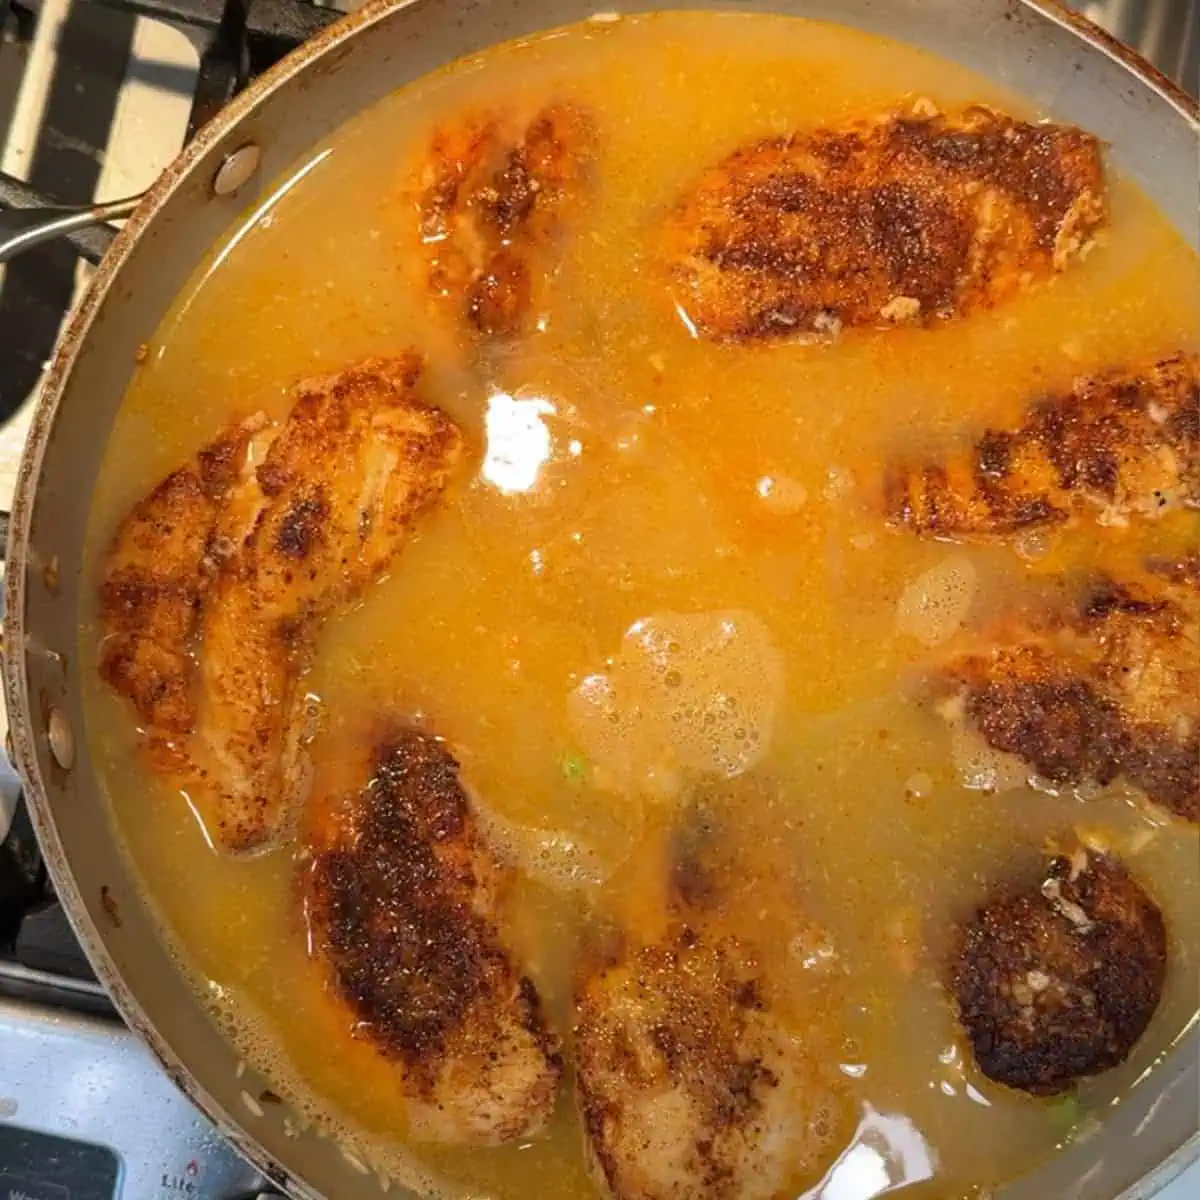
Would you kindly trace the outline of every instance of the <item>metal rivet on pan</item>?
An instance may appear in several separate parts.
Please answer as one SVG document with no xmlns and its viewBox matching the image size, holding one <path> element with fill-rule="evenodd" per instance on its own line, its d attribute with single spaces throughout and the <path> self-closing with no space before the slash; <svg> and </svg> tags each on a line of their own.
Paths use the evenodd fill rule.
<svg viewBox="0 0 1200 1200">
<path fill-rule="evenodd" d="M 214 175 L 212 187 L 215 195 L 221 197 L 228 196 L 234 193 L 248 181 L 257 169 L 260 159 L 260 148 L 251 142 L 228 154 Z"/>
<path fill-rule="evenodd" d="M 50 713 L 48 723 L 48 739 L 50 750 L 59 766 L 64 770 L 69 770 L 73 764 L 74 752 L 74 740 L 72 731 L 61 711 L 53 708 Z"/>
</svg>

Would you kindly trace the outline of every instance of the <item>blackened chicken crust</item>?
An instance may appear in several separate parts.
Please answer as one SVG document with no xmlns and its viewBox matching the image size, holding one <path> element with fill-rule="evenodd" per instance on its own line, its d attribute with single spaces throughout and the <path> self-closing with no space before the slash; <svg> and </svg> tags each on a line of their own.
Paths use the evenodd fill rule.
<svg viewBox="0 0 1200 1200">
<path fill-rule="evenodd" d="M 1188 821 L 1200 822 L 1200 554 L 1175 560 L 1151 562 L 1139 577 L 1119 580 L 1106 575 L 1091 579 L 1074 606 L 996 628 L 990 647 L 961 654 L 945 666 L 942 679 L 954 693 L 950 712 L 960 705 L 966 721 L 992 748 L 1021 758 L 1041 777 L 1054 785 L 1109 784 L 1121 776 L 1154 803 Z"/>
<path fill-rule="evenodd" d="M 426 289 L 438 305 L 447 307 L 473 332 L 486 338 L 509 339 L 528 331 L 540 301 L 544 281 L 556 271 L 565 227 L 587 190 L 596 150 L 596 130 L 590 113 L 577 104 L 549 103 L 529 117 L 512 112 L 479 112 L 442 125 L 435 132 L 415 172 L 416 205 Z"/>
<path fill-rule="evenodd" d="M 672 299 L 697 333 L 716 340 L 766 339 L 836 332 L 840 327 L 930 324 L 992 306 L 1035 282 L 1060 272 L 1088 246 L 1106 219 L 1105 184 L 1100 142 L 1078 128 L 1048 123 L 1026 123 L 979 104 L 944 116 L 926 102 L 838 127 L 815 129 L 742 147 L 711 168 L 685 193 L 665 223 L 661 251 L 673 278 Z"/>
<path fill-rule="evenodd" d="M 400 1071 L 412 1137 L 431 1142 L 494 1145 L 536 1133 L 551 1113 L 562 1069 L 558 1040 L 545 1021 L 536 987 L 506 947 L 503 926 L 511 874 L 487 844 L 458 777 L 458 764 L 442 742 L 417 729 L 401 727 L 367 747 L 348 773 L 358 784 L 345 793 L 313 797 L 306 829 L 307 854 L 299 878 L 314 954 L 330 971 L 331 985 L 360 1034 Z"/>
<path fill-rule="evenodd" d="M 1185 508 L 1200 508 L 1200 355 L 1180 353 L 1160 361 L 1077 380 L 1069 391 L 1035 400 L 1017 429 L 989 429 L 972 446 L 942 461 L 899 462 L 890 468 L 884 484 L 884 505 L 893 523 L 922 535 L 952 539 L 1001 537 L 1041 526 L 1059 525 L 1087 516 L 1104 525 L 1125 525 L 1135 519 L 1154 519 Z"/>
<path fill-rule="evenodd" d="M 1039 886 L 1001 888 L 961 929 L 950 982 L 959 1017 L 981 1072 L 995 1082 L 1037 1095 L 1052 1095 L 1068 1090 L 1075 1081 L 1110 1069 L 1124 1062 L 1156 1012 L 1167 972 L 1167 930 L 1158 906 L 1119 861 L 1081 849 L 1051 861 Z"/>
</svg>

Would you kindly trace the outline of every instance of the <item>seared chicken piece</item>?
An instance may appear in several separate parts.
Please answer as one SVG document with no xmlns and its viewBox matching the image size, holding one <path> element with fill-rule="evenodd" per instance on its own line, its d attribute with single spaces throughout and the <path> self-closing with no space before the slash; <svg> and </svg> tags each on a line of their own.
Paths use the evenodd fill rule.
<svg viewBox="0 0 1200 1200">
<path fill-rule="evenodd" d="M 770 1200 L 799 1193 L 827 1167 L 848 1131 L 846 1095 L 783 1004 L 779 975 L 786 969 L 777 952 L 761 958 L 751 944 L 727 927 L 720 909 L 721 884 L 710 872 L 688 865 L 672 872 L 671 899 L 661 929 L 647 937 L 646 922 L 630 922 L 607 950 L 584 960 L 577 982 L 575 1041 L 578 1101 L 593 1175 L 604 1194 L 622 1200 Z"/>
<path fill-rule="evenodd" d="M 417 207 L 427 286 L 437 301 L 448 305 L 477 332 L 489 337 L 510 338 L 526 329 L 537 309 L 540 285 L 557 267 L 557 248 L 564 223 L 584 192 L 595 151 L 595 135 L 590 116 L 580 108 L 566 103 L 546 105 L 529 120 L 510 114 L 483 113 L 437 129 L 417 173 Z"/>
<path fill-rule="evenodd" d="M 667 220 L 663 250 L 675 277 L 674 299 L 689 324 L 703 336 L 721 340 L 777 338 L 850 327 L 934 322 L 991 306 L 1031 283 L 1061 271 L 1084 250 L 1106 218 L 1105 184 L 1098 140 L 1069 126 L 1022 122 L 980 105 L 942 116 L 926 103 L 908 112 L 777 138 L 739 149 L 703 174 Z"/>
<path fill-rule="evenodd" d="M 458 764 L 440 741 L 412 727 L 394 731 L 345 768 L 357 782 L 346 793 L 315 797 L 310 806 L 301 886 L 313 952 L 329 971 L 332 990 L 346 1007 L 350 1024 L 400 1071 L 410 1135 L 417 1141 L 493 1145 L 534 1135 L 551 1113 L 562 1067 L 558 1040 L 543 1021 L 537 989 L 504 946 L 505 895 L 513 876 L 487 844 L 458 777 Z"/>
<path fill-rule="evenodd" d="M 991 1080 L 1038 1095 L 1052 1095 L 1068 1089 L 1076 1080 L 1114 1068 L 1124 1062 L 1157 1010 L 1167 972 L 1168 948 L 1164 917 L 1155 902 L 1118 861 L 1079 848 L 1072 855 L 1053 858 L 1039 883 L 1001 886 L 960 930 L 950 980 L 958 1012 L 981 1071 Z"/>
<path fill-rule="evenodd" d="M 995 646 L 981 653 L 966 654 L 947 665 L 944 678 L 957 695 L 948 711 L 960 711 L 992 748 L 1019 757 L 1043 778 L 1056 785 L 1107 784 L 1121 776 L 1153 802 L 1190 821 L 1200 821 L 1200 556 L 1182 561 L 1152 564 L 1143 578 L 1119 582 L 1104 577 L 1093 584 L 1074 611 L 1047 614 L 1042 622 L 1000 631 Z"/>
<path fill-rule="evenodd" d="M 100 588 L 101 610 L 107 633 L 101 647 L 100 672 L 108 684 L 131 701 L 141 723 L 165 733 L 187 733 L 195 720 L 191 682 L 195 664 L 189 652 L 214 574 L 213 535 L 220 513 L 245 469 L 252 439 L 265 429 L 265 417 L 255 417 L 222 433 L 187 464 L 170 474 L 132 509 L 119 528 L 108 555 Z"/>
<path fill-rule="evenodd" d="M 763 990 L 763 967 L 744 945 L 732 938 L 714 938 L 681 922 L 659 941 L 636 949 L 628 947 L 585 972 L 579 991 L 575 1036 L 579 1101 L 594 1177 L 605 1194 L 621 1200 L 772 1200 L 815 1180 L 834 1152 L 837 1102 L 819 1064 L 775 1012 Z"/>
<path fill-rule="evenodd" d="M 277 833 L 307 781 L 304 754 L 306 696 L 301 683 L 321 623 L 384 573 L 403 544 L 412 521 L 441 494 L 462 451 L 459 430 L 444 413 L 417 400 L 412 392 L 421 367 L 415 356 L 367 361 L 330 377 L 302 384 L 285 423 L 256 437 L 263 461 L 234 480 L 232 467 L 205 507 L 193 498 L 181 514 L 173 498 L 183 489 L 169 480 L 138 506 L 118 534 L 107 560 L 103 593 L 110 630 L 124 634 L 138 609 L 118 603 L 149 553 L 156 553 L 153 584 L 171 605 L 158 604 L 154 640 L 119 671 L 105 646 L 106 679 L 133 700 L 151 728 L 153 759 L 188 795 L 213 841 L 231 852 L 263 848 Z M 244 432 L 220 438 L 215 447 L 244 446 Z M 167 653 L 157 653 L 160 639 L 177 634 Z M 145 529 L 159 529 L 159 543 L 142 540 Z M 175 533 L 170 522 L 186 515 Z"/>
<path fill-rule="evenodd" d="M 244 499 L 252 519 L 246 535 L 225 563 L 210 596 L 202 622 L 198 714 L 192 745 L 196 760 L 209 766 L 200 797 L 191 794 L 203 817 L 213 807 L 211 830 L 229 849 L 249 850 L 272 839 L 302 784 L 305 693 L 300 685 L 316 632 L 327 617 L 355 599 L 388 569 L 407 537 L 412 520 L 440 496 L 461 453 L 460 431 L 444 413 L 417 401 L 411 392 L 421 369 L 418 358 L 369 361 L 337 375 L 302 385 L 291 413 L 249 485 L 251 499 L 235 496 L 230 507 L 236 513 Z"/>
<path fill-rule="evenodd" d="M 988 430 L 970 450 L 945 462 L 897 466 L 885 483 L 885 503 L 892 520 L 921 534 L 945 537 L 1001 535 L 1090 515 L 1101 524 L 1126 525 L 1131 518 L 1153 518 L 1184 508 L 1200 508 L 1200 355 L 1181 354 L 1131 371 L 1080 379 L 1070 392 L 1037 401 L 1016 430 Z"/>
</svg>

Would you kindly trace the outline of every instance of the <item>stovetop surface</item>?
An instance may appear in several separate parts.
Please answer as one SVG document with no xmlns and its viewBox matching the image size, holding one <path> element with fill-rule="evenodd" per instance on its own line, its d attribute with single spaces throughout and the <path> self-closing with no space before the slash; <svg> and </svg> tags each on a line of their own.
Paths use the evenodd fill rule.
<svg viewBox="0 0 1200 1200">
<path fill-rule="evenodd" d="M 274 1194 L 259 1174 L 235 1153 L 154 1062 L 138 1039 L 116 1020 L 45 1003 L 0 997 L 0 1040 L 5 1058 L 0 1090 L 0 1197 L 22 1196 L 27 1200 L 218 1200 L 245 1200 Z M 15 1089 L 4 1080 L 19 1080 Z"/>
<path fill-rule="evenodd" d="M 12 770 L 0 759 L 0 1200 L 245 1200 L 274 1193 L 176 1089 L 146 1049 L 121 1023 L 94 975 L 49 887 Z M 145 188 L 176 153 L 191 129 L 226 102 L 245 81 L 326 23 L 335 13 L 301 0 L 0 0 L 0 204 L 29 204 L 29 188 L 68 204 L 132 194 Z M 10 498 L 33 393 L 64 316 L 105 243 L 100 235 L 42 247 L 0 271 L 0 507 Z M 1156 61 L 1163 70 L 1200 94 L 1200 0 L 1095 0 L 1078 6 Z M 1195 1168 L 1161 1193 L 1161 1200 L 1200 1200 L 1200 1168 Z"/>
</svg>

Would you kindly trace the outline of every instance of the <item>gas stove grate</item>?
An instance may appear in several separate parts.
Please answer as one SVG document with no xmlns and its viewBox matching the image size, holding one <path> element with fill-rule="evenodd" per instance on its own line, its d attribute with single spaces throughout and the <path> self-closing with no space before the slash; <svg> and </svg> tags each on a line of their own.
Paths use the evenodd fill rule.
<svg viewBox="0 0 1200 1200">
<path fill-rule="evenodd" d="M 249 82 L 341 15 L 336 8 L 306 0 L 85 0 L 117 12 L 166 21 L 209 35 L 208 45 L 201 55 L 187 133 L 189 139 Z M 0 171 L 0 207 L 27 208 L 54 205 L 55 199 Z M 80 234 L 65 238 L 86 261 L 98 262 L 112 235 L 102 230 L 95 236 Z M 33 11 L 9 0 L 14 41 L 31 39 L 36 18 Z"/>
<path fill-rule="evenodd" d="M 167 20 L 211 34 L 213 39 L 202 56 L 188 129 L 189 138 L 224 106 L 248 82 L 340 16 L 338 10 L 302 0 L 90 0 L 108 7 L 142 16 Z"/>
<path fill-rule="evenodd" d="M 162 77 L 162 64 L 140 62 L 135 47 L 140 21 L 175 30 L 198 50 L 198 60 L 159 86 L 179 97 L 187 115 L 168 146 L 154 145 L 155 162 L 164 165 L 175 151 L 249 82 L 338 17 L 339 11 L 322 0 L 0 0 L 0 208 L 27 208 L 92 202 L 115 146 L 123 161 L 130 160 L 130 135 L 118 119 L 122 96 L 129 82 L 157 69 Z M 37 383 L 77 289 L 80 263 L 96 265 L 112 240 L 114 230 L 95 227 L 29 252 L 0 273 L 0 392 L 0 427 L 22 409 Z M 32 131 L 11 126 L 21 102 L 22 81 L 42 69 L 43 107 Z M 6 138 L 10 150 L 13 138 L 26 144 L 24 160 L 5 161 Z M 46 71 L 47 43 L 53 41 L 52 66 Z M 139 177 L 135 190 L 150 181 Z"/>
</svg>

